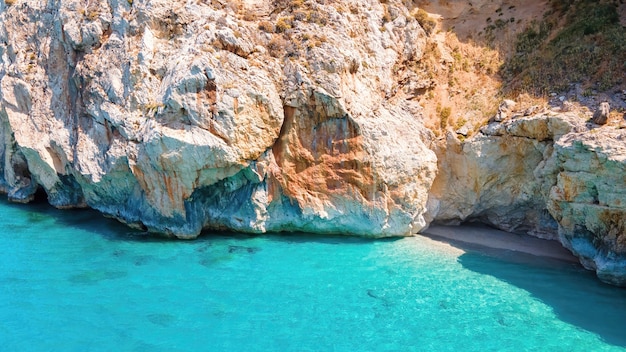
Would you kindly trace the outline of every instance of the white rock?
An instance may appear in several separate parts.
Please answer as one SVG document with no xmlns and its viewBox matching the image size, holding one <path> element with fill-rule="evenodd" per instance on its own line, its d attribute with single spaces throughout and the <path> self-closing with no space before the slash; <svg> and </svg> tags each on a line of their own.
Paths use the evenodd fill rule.
<svg viewBox="0 0 626 352">
<path fill-rule="evenodd" d="M 269 42 L 282 36 L 258 31 L 258 23 L 239 19 L 229 7 L 215 8 L 205 2 L 160 1 L 128 3 L 102 1 L 100 14 L 93 16 L 85 0 L 54 3 L 63 23 L 59 26 L 40 6 L 25 2 L 17 17 L 0 13 L 2 29 L 16 34 L 0 50 L 6 52 L 6 46 L 34 48 L 36 55 L 46 56 L 46 69 L 33 69 L 22 55 L 12 64 L 4 54 L 0 63 L 2 136 L 3 170 L 0 185 L 14 200 L 29 201 L 39 185 L 47 192 L 51 203 L 59 207 L 90 206 L 137 227 L 185 238 L 197 236 L 204 227 L 252 232 L 301 230 L 315 232 L 386 236 L 411 235 L 427 225 L 423 218 L 427 194 L 435 174 L 436 158 L 422 140 L 429 138 L 425 128 L 408 112 L 414 110 L 400 99 L 390 100 L 396 80 L 391 70 L 398 60 L 418 60 L 423 54 L 426 37 L 417 22 L 400 19 L 387 25 L 387 33 L 377 32 L 383 8 L 379 3 L 366 23 L 351 23 L 331 5 L 314 5 L 334 16 L 334 23 L 354 26 L 357 33 L 366 33 L 365 28 L 375 25 L 376 32 L 353 39 L 347 32 L 304 22 L 298 28 L 326 41 L 292 59 L 265 55 Z M 275 9 L 270 1 L 242 3 L 249 15 L 263 17 Z M 39 24 L 50 29 L 45 37 L 23 24 L 35 18 L 48 22 Z M 389 48 L 373 57 L 369 48 Z M 16 75 L 7 76 L 9 65 L 15 67 Z M 360 67 L 368 59 L 368 69 Z"/>
</svg>

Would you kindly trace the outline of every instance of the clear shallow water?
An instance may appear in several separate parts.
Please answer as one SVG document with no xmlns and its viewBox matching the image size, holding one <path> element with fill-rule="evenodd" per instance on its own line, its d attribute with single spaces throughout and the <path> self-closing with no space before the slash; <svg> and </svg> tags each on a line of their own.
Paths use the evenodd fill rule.
<svg viewBox="0 0 626 352">
<path fill-rule="evenodd" d="M 0 351 L 328 351 L 512 351 L 535 350 L 558 351 L 596 351 L 623 350 L 626 345 L 626 291 L 604 285 L 576 266 L 503 252 L 468 251 L 465 255 L 424 237 L 380 241 L 299 235 L 251 237 L 210 234 L 196 241 L 162 241 L 145 238 L 90 211 L 57 211 L 44 206 L 20 206 L 0 203 Z"/>
</svg>

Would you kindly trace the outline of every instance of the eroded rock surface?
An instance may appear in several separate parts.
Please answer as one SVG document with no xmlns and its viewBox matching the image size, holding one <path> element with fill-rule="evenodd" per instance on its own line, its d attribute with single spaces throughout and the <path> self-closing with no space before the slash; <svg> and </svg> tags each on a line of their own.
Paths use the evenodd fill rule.
<svg viewBox="0 0 626 352">
<path fill-rule="evenodd" d="M 582 118 L 574 114 L 559 114 L 549 113 L 517 118 L 483 127 L 480 134 L 463 142 L 459 141 L 454 134 L 449 134 L 437 151 L 439 159 L 439 172 L 430 194 L 427 220 L 450 224 L 458 224 L 464 221 L 479 221 L 507 231 L 529 234 L 538 237 L 558 240 L 578 257 L 584 266 L 595 271 L 602 280 L 622 286 L 626 285 L 626 207 L 624 203 L 626 199 L 626 132 L 614 129 L 588 129 Z"/>
<path fill-rule="evenodd" d="M 566 135 L 555 144 L 555 154 L 558 170 L 556 186 L 552 187 L 548 201 L 548 208 L 559 224 L 559 238 L 562 244 L 578 256 L 585 267 L 596 271 L 601 280 L 626 287 L 626 131 L 607 129 L 601 132 L 574 133 Z"/>
<path fill-rule="evenodd" d="M 540 114 L 535 116 L 521 117 L 502 123 L 493 123 L 482 128 L 482 132 L 462 143 L 452 133 L 448 134 L 446 141 L 437 152 L 439 159 L 439 173 L 432 188 L 429 202 L 430 218 L 445 223 L 457 224 L 464 221 L 481 221 L 507 231 L 526 233 L 539 237 L 552 239 L 556 238 L 557 224 L 549 213 L 546 204 L 546 198 L 555 182 L 555 174 L 556 166 L 552 160 L 554 140 L 575 129 L 585 128 L 578 117 L 571 115 L 555 116 Z"/>
<path fill-rule="evenodd" d="M 185 238 L 197 236 L 203 228 L 256 232 L 275 231 L 307 231 L 382 236 L 408 235 L 423 229 L 426 195 L 436 171 L 436 156 L 425 146 L 431 135 L 414 116 L 417 105 L 400 97 L 392 68 L 408 60 L 420 60 L 426 37 L 416 20 L 397 10 L 394 21 L 381 30 L 386 7 L 377 2 L 308 3 L 298 17 L 290 16 L 294 10 L 288 2 L 227 2 L 65 0 L 47 4 L 16 0 L 0 9 L 0 54 L 1 188 L 14 201 L 29 202 L 39 188 L 45 191 L 51 204 L 58 207 L 92 207 L 137 227 Z M 275 21 L 277 30 L 289 34 L 260 31 L 261 21 Z M 351 11 L 339 13 L 336 6 L 349 6 Z M 351 21 L 356 15 L 365 20 Z"/>
</svg>

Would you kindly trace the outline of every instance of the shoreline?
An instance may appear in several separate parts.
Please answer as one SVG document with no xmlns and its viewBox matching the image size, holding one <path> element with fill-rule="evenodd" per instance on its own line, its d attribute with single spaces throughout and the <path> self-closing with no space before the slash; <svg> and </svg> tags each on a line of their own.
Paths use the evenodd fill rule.
<svg viewBox="0 0 626 352">
<path fill-rule="evenodd" d="M 529 235 L 522 235 L 511 233 L 477 224 L 466 224 L 459 226 L 455 226 L 433 225 L 423 232 L 419 233 L 419 235 L 438 241 L 447 243 L 463 251 L 467 251 L 469 245 L 491 249 L 510 251 L 567 262 L 580 264 L 578 258 L 565 248 L 557 241 L 537 238 Z"/>
</svg>

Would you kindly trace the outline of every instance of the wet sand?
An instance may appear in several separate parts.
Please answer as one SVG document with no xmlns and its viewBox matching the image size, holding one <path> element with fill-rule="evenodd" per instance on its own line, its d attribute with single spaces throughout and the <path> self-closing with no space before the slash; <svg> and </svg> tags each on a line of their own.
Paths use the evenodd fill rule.
<svg viewBox="0 0 626 352">
<path fill-rule="evenodd" d="M 507 250 L 543 257 L 565 261 L 578 263 L 578 259 L 566 249 L 557 241 L 541 239 L 526 235 L 520 235 L 498 230 L 482 225 L 472 225 L 452 226 L 447 226 L 433 225 L 420 234 L 432 239 L 449 243 L 453 245 L 456 243 L 466 244 L 496 249 Z"/>
</svg>

